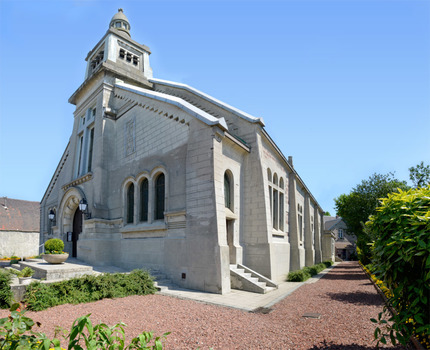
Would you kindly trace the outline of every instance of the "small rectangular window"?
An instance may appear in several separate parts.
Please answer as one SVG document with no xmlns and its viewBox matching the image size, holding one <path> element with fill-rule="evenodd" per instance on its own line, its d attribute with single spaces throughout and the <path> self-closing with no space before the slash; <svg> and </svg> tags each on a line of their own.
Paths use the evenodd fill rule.
<svg viewBox="0 0 430 350">
<path fill-rule="evenodd" d="M 120 49 L 119 57 L 123 59 L 124 59 L 125 55 L 125 50 L 124 49 Z"/>
</svg>

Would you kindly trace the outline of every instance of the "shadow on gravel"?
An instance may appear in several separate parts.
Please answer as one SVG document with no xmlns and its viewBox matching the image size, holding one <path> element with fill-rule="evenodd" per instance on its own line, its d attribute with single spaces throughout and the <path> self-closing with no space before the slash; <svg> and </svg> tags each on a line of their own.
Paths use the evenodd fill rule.
<svg viewBox="0 0 430 350">
<path fill-rule="evenodd" d="M 308 349 L 309 350 L 376 350 L 381 348 L 376 347 L 359 345 L 357 344 L 344 344 L 346 345 L 333 344 L 332 342 L 328 343 L 325 341 Z M 397 350 L 404 349 L 404 347 L 400 346 L 393 346 L 395 347 L 391 347 L 388 349 Z"/>
<path fill-rule="evenodd" d="M 344 303 L 348 303 L 362 305 L 366 305 L 379 306 L 383 304 L 383 302 L 379 294 L 375 293 L 355 291 L 356 292 L 344 293 L 327 293 L 327 296 L 334 300 L 339 301 Z"/>
<path fill-rule="evenodd" d="M 325 279 L 336 280 L 368 280 L 367 276 L 365 275 L 361 272 L 348 272 L 332 270 L 333 271 L 331 271 L 322 277 Z"/>
</svg>

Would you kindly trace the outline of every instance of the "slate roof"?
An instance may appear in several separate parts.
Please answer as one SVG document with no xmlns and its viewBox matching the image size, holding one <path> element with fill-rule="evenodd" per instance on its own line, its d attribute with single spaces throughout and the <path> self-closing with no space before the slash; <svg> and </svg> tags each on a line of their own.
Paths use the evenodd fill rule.
<svg viewBox="0 0 430 350">
<path fill-rule="evenodd" d="M 32 232 L 38 232 L 40 223 L 40 203 L 31 201 L 21 200 L 4 197 L 0 197 L 0 231 L 9 231 Z"/>
<path fill-rule="evenodd" d="M 341 217 L 337 217 L 325 216 L 323 217 L 324 223 L 324 229 L 330 231 L 334 229 L 336 225 L 342 221 L 342 219 Z"/>
</svg>

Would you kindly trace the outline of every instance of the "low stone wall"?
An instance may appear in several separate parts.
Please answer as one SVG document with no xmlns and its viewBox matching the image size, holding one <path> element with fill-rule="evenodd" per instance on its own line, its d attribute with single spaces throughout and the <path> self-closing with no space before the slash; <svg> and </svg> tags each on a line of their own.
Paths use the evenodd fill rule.
<svg viewBox="0 0 430 350">
<path fill-rule="evenodd" d="M 20 257 L 26 257 L 35 256 L 39 254 L 39 232 L 27 232 L 5 231 L 0 231 L 0 256 L 7 256 L 9 257 L 13 255 Z"/>
</svg>

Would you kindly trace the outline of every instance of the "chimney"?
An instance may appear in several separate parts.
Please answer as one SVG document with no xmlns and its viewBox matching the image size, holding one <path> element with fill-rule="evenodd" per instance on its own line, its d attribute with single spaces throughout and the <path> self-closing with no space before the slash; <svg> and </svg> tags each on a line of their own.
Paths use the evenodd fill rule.
<svg viewBox="0 0 430 350">
<path fill-rule="evenodd" d="M 288 156 L 288 162 L 291 166 L 292 167 L 294 168 L 293 163 L 293 157 L 292 156 Z"/>
</svg>

